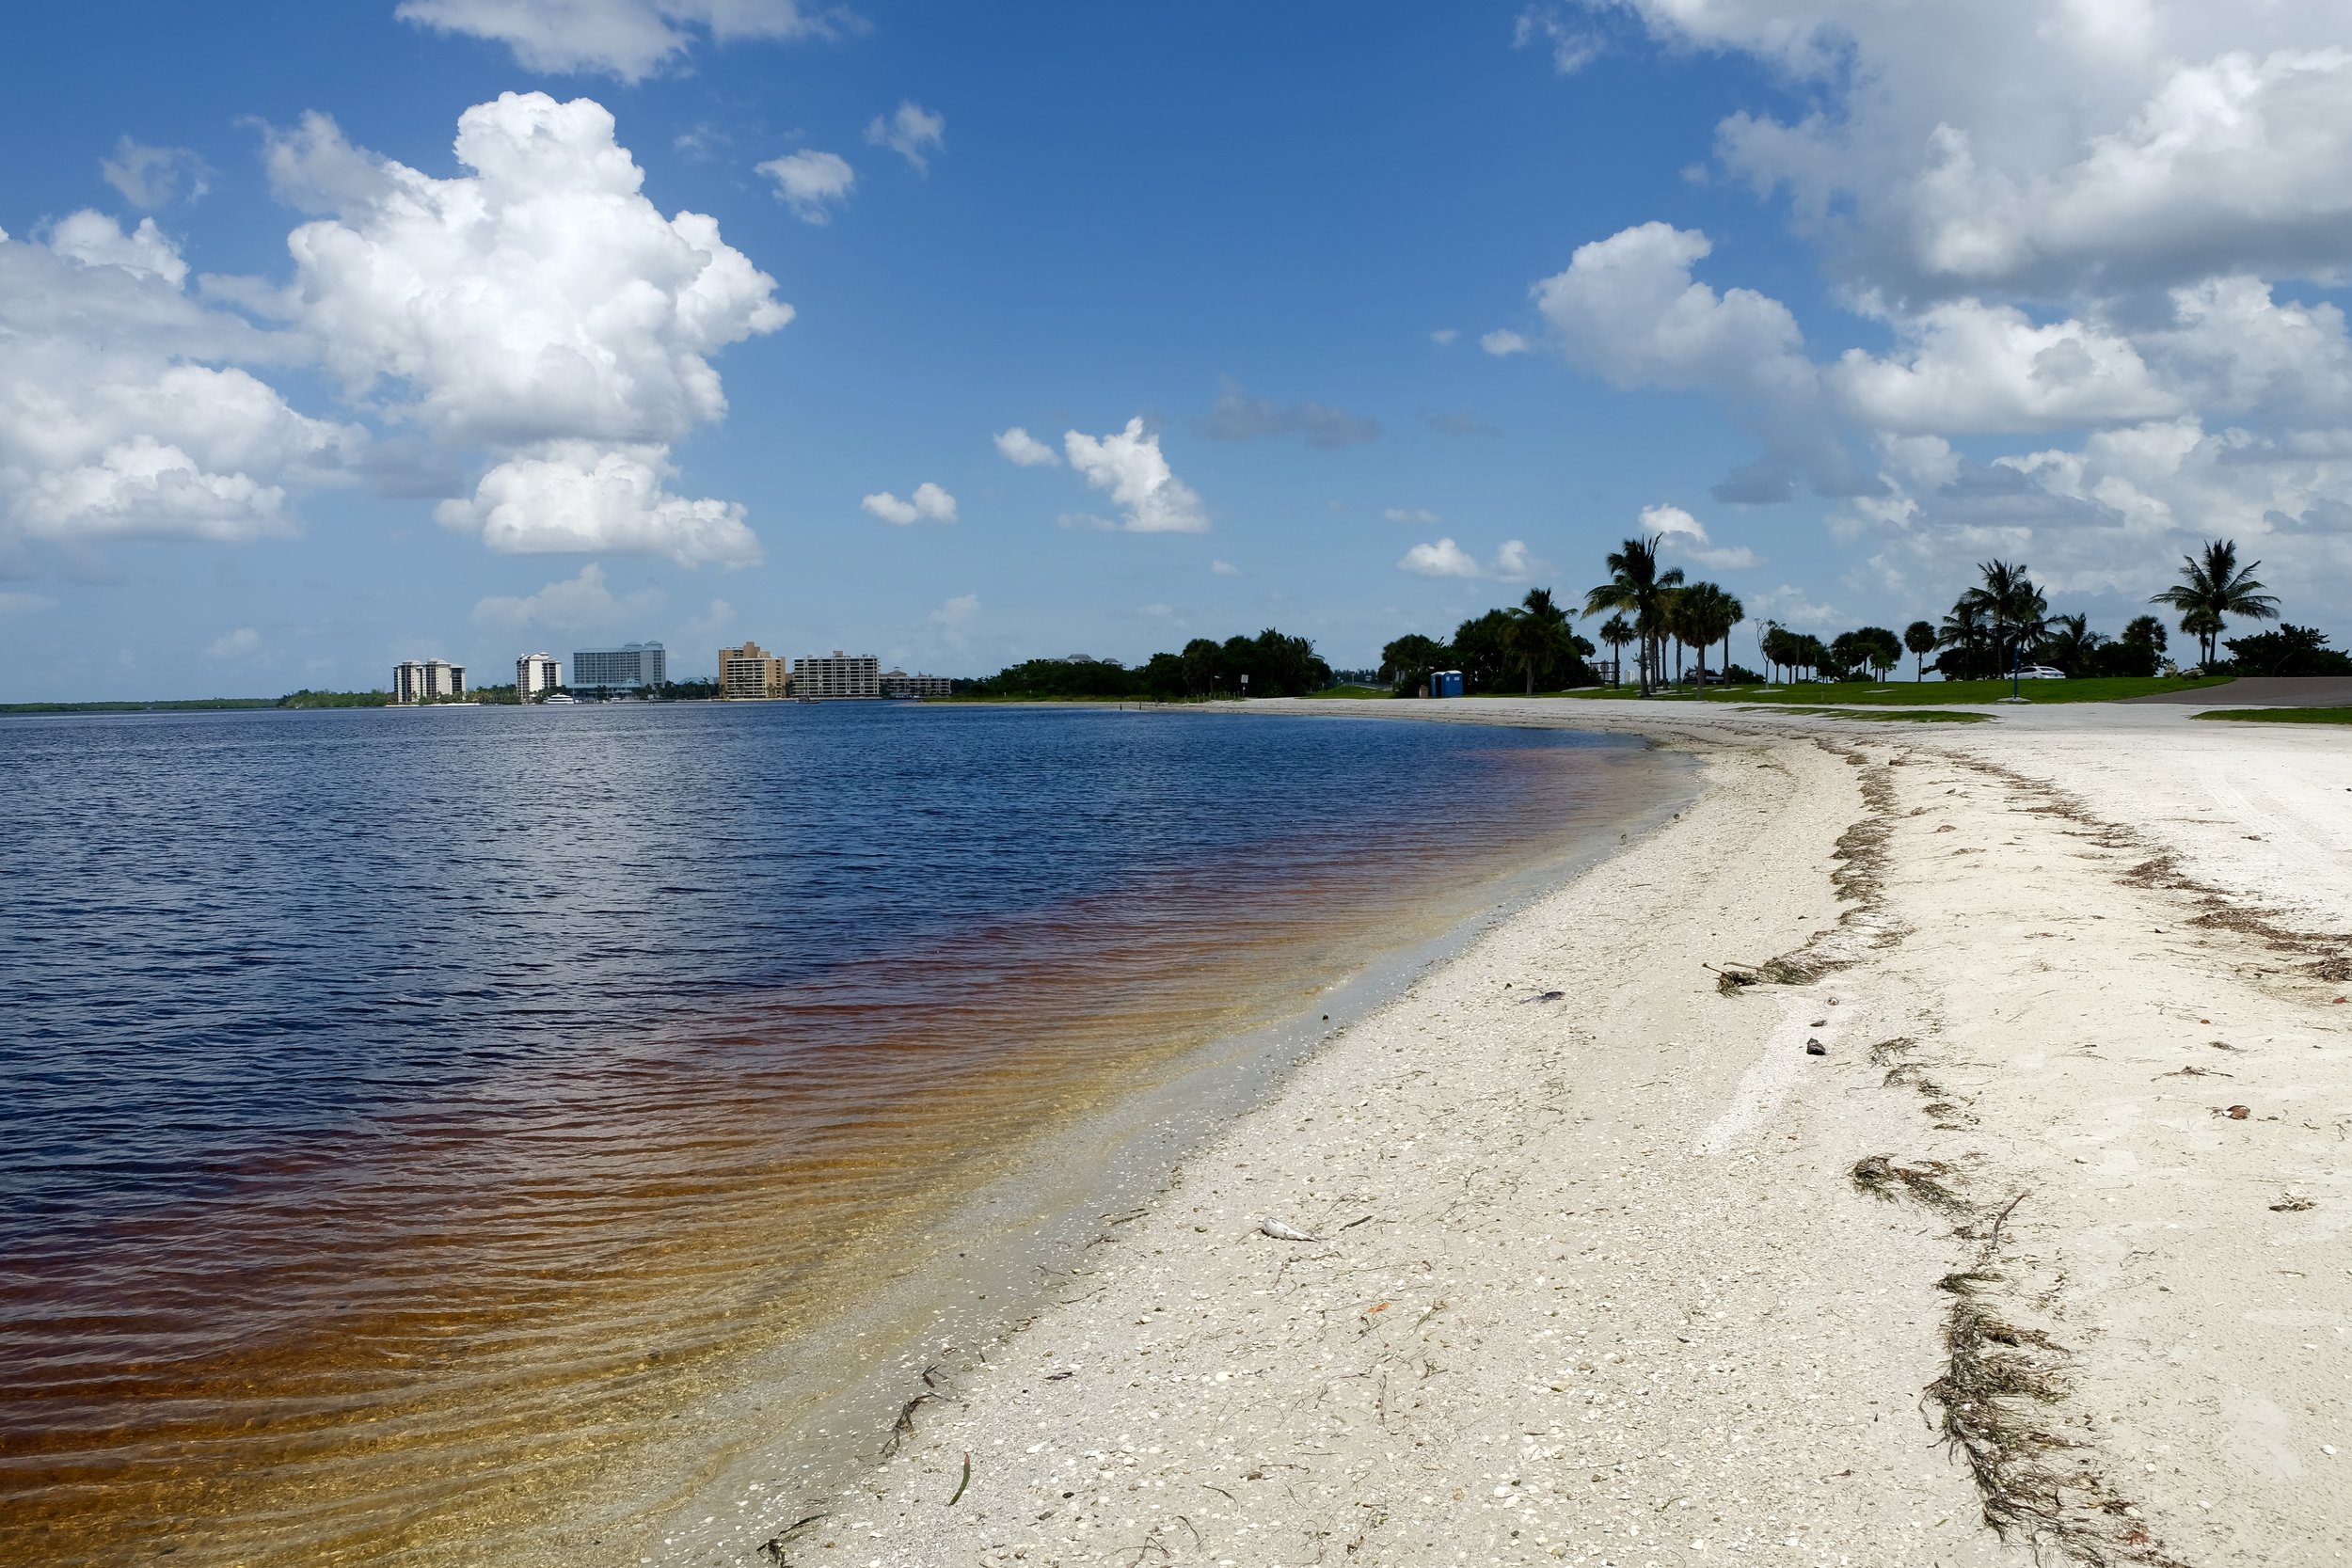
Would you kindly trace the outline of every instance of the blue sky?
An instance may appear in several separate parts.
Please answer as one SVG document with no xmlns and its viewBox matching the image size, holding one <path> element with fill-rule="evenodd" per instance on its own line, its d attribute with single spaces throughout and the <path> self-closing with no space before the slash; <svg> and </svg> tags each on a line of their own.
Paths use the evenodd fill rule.
<svg viewBox="0 0 2352 1568">
<path fill-rule="evenodd" d="M 1309 635 L 1341 666 L 1544 584 L 1581 594 L 1612 544 L 1645 527 L 1764 614 L 1816 631 L 1936 615 L 1986 555 L 2026 558 L 2066 609 L 2114 631 L 2201 536 L 2238 536 L 2300 619 L 2344 633 L 2352 368 L 2337 295 L 2352 202 L 2335 175 L 2352 135 L 2328 7 L 2285 3 L 2247 21 L 2164 4 L 1940 7 L 1662 0 L 1559 7 L 795 8 L 784 0 L 368 1 L 344 7 L 83 5 L 15 21 L 0 76 L 0 699 L 188 695 L 383 685 L 393 659 L 438 654 L 499 679 L 518 653 L 658 636 L 688 673 L 744 637 L 790 655 L 842 646 L 946 673 L 1074 651 L 1123 657 L 1273 624 Z"/>
</svg>

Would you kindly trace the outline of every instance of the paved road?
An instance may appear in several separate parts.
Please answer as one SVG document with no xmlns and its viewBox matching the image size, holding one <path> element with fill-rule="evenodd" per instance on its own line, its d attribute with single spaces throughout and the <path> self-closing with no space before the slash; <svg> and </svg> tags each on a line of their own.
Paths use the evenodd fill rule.
<svg viewBox="0 0 2352 1568">
<path fill-rule="evenodd" d="M 2201 706 L 2325 706 L 2352 705 L 2352 677 L 2240 677 L 2223 687 L 2199 689 L 2125 700 L 2133 704 L 2190 705 Z"/>
</svg>

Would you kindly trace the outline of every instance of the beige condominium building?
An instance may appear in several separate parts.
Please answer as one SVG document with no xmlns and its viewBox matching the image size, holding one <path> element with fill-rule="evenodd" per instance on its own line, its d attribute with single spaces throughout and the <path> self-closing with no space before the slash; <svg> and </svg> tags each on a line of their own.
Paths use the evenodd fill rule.
<svg viewBox="0 0 2352 1568">
<path fill-rule="evenodd" d="M 465 667 L 437 659 L 401 661 L 395 667 L 392 689 L 394 705 L 411 705 L 427 701 L 463 698 L 465 691 Z"/>
<path fill-rule="evenodd" d="M 720 648 L 718 656 L 718 683 L 722 699 L 782 698 L 788 694 L 792 675 L 787 659 L 769 655 L 755 642 L 747 641 L 743 646 Z"/>
<path fill-rule="evenodd" d="M 882 695 L 879 658 L 871 656 L 848 656 L 836 648 L 830 657 L 815 656 L 794 659 L 791 676 L 791 695 L 802 700 L 834 700 L 879 699 Z"/>
<path fill-rule="evenodd" d="M 516 662 L 516 688 L 519 700 L 529 702 L 537 694 L 554 690 L 562 686 L 561 665 L 553 656 L 544 653 L 535 653 L 519 657 Z"/>
</svg>

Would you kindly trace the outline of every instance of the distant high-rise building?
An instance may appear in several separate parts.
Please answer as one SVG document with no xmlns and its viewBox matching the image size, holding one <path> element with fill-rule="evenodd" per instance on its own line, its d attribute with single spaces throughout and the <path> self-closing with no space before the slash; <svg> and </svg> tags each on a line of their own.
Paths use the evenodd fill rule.
<svg viewBox="0 0 2352 1568">
<path fill-rule="evenodd" d="M 392 692 L 395 705 L 412 705 L 429 700 L 461 698 L 465 692 L 465 667 L 436 659 L 401 661 L 395 667 Z"/>
<path fill-rule="evenodd" d="M 907 699 L 944 698 L 952 695 L 953 678 L 925 674 L 909 674 L 902 670 L 894 669 L 881 673 L 879 683 L 881 694 L 885 698 Z"/>
<path fill-rule="evenodd" d="M 781 698 L 787 695 L 790 680 L 789 662 L 786 658 L 766 654 L 755 642 L 749 641 L 739 647 L 722 647 L 718 655 L 720 697 L 728 699 Z"/>
<path fill-rule="evenodd" d="M 553 690 L 563 685 L 560 664 L 552 656 L 545 653 L 535 653 L 519 657 L 516 662 L 516 687 L 519 699 L 526 702 L 541 692 Z"/>
<path fill-rule="evenodd" d="M 666 654 L 660 641 L 625 643 L 619 649 L 578 650 L 573 655 L 571 686 L 575 689 L 640 689 L 666 684 Z"/>
<path fill-rule="evenodd" d="M 793 660 L 791 691 L 796 698 L 822 700 L 879 699 L 881 695 L 879 657 L 868 656 L 848 656 L 837 648 L 830 657 L 815 656 Z"/>
</svg>

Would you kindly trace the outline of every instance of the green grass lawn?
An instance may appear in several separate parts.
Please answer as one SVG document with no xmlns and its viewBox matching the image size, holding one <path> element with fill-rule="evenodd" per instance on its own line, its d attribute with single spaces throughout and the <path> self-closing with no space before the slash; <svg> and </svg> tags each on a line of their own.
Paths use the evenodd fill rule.
<svg viewBox="0 0 2352 1568">
<path fill-rule="evenodd" d="M 2352 706 L 2315 706 L 2309 707 L 2256 708 L 2210 710 L 2193 714 L 2194 719 L 2281 723 L 2352 724 Z"/>
<path fill-rule="evenodd" d="M 1899 708 L 1994 703 L 2010 696 L 2009 681 L 1925 682 L 1897 680 L 1880 688 L 1865 682 L 1820 683 L 1792 686 L 1709 688 L 1704 699 L 1686 694 L 1651 700 L 1724 702 L 1820 706 L 1832 705 Z M 2113 677 L 2019 682 L 2018 692 L 2026 701 L 2039 704 L 2120 701 L 2123 699 L 2227 684 L 2228 676 L 2203 677 Z M 1592 693 L 1608 697 L 1638 696 L 1629 690 Z"/>
<path fill-rule="evenodd" d="M 1312 694 L 1318 700 L 1393 699 L 1394 692 L 1389 689 L 1344 685 L 1332 687 Z"/>
</svg>

